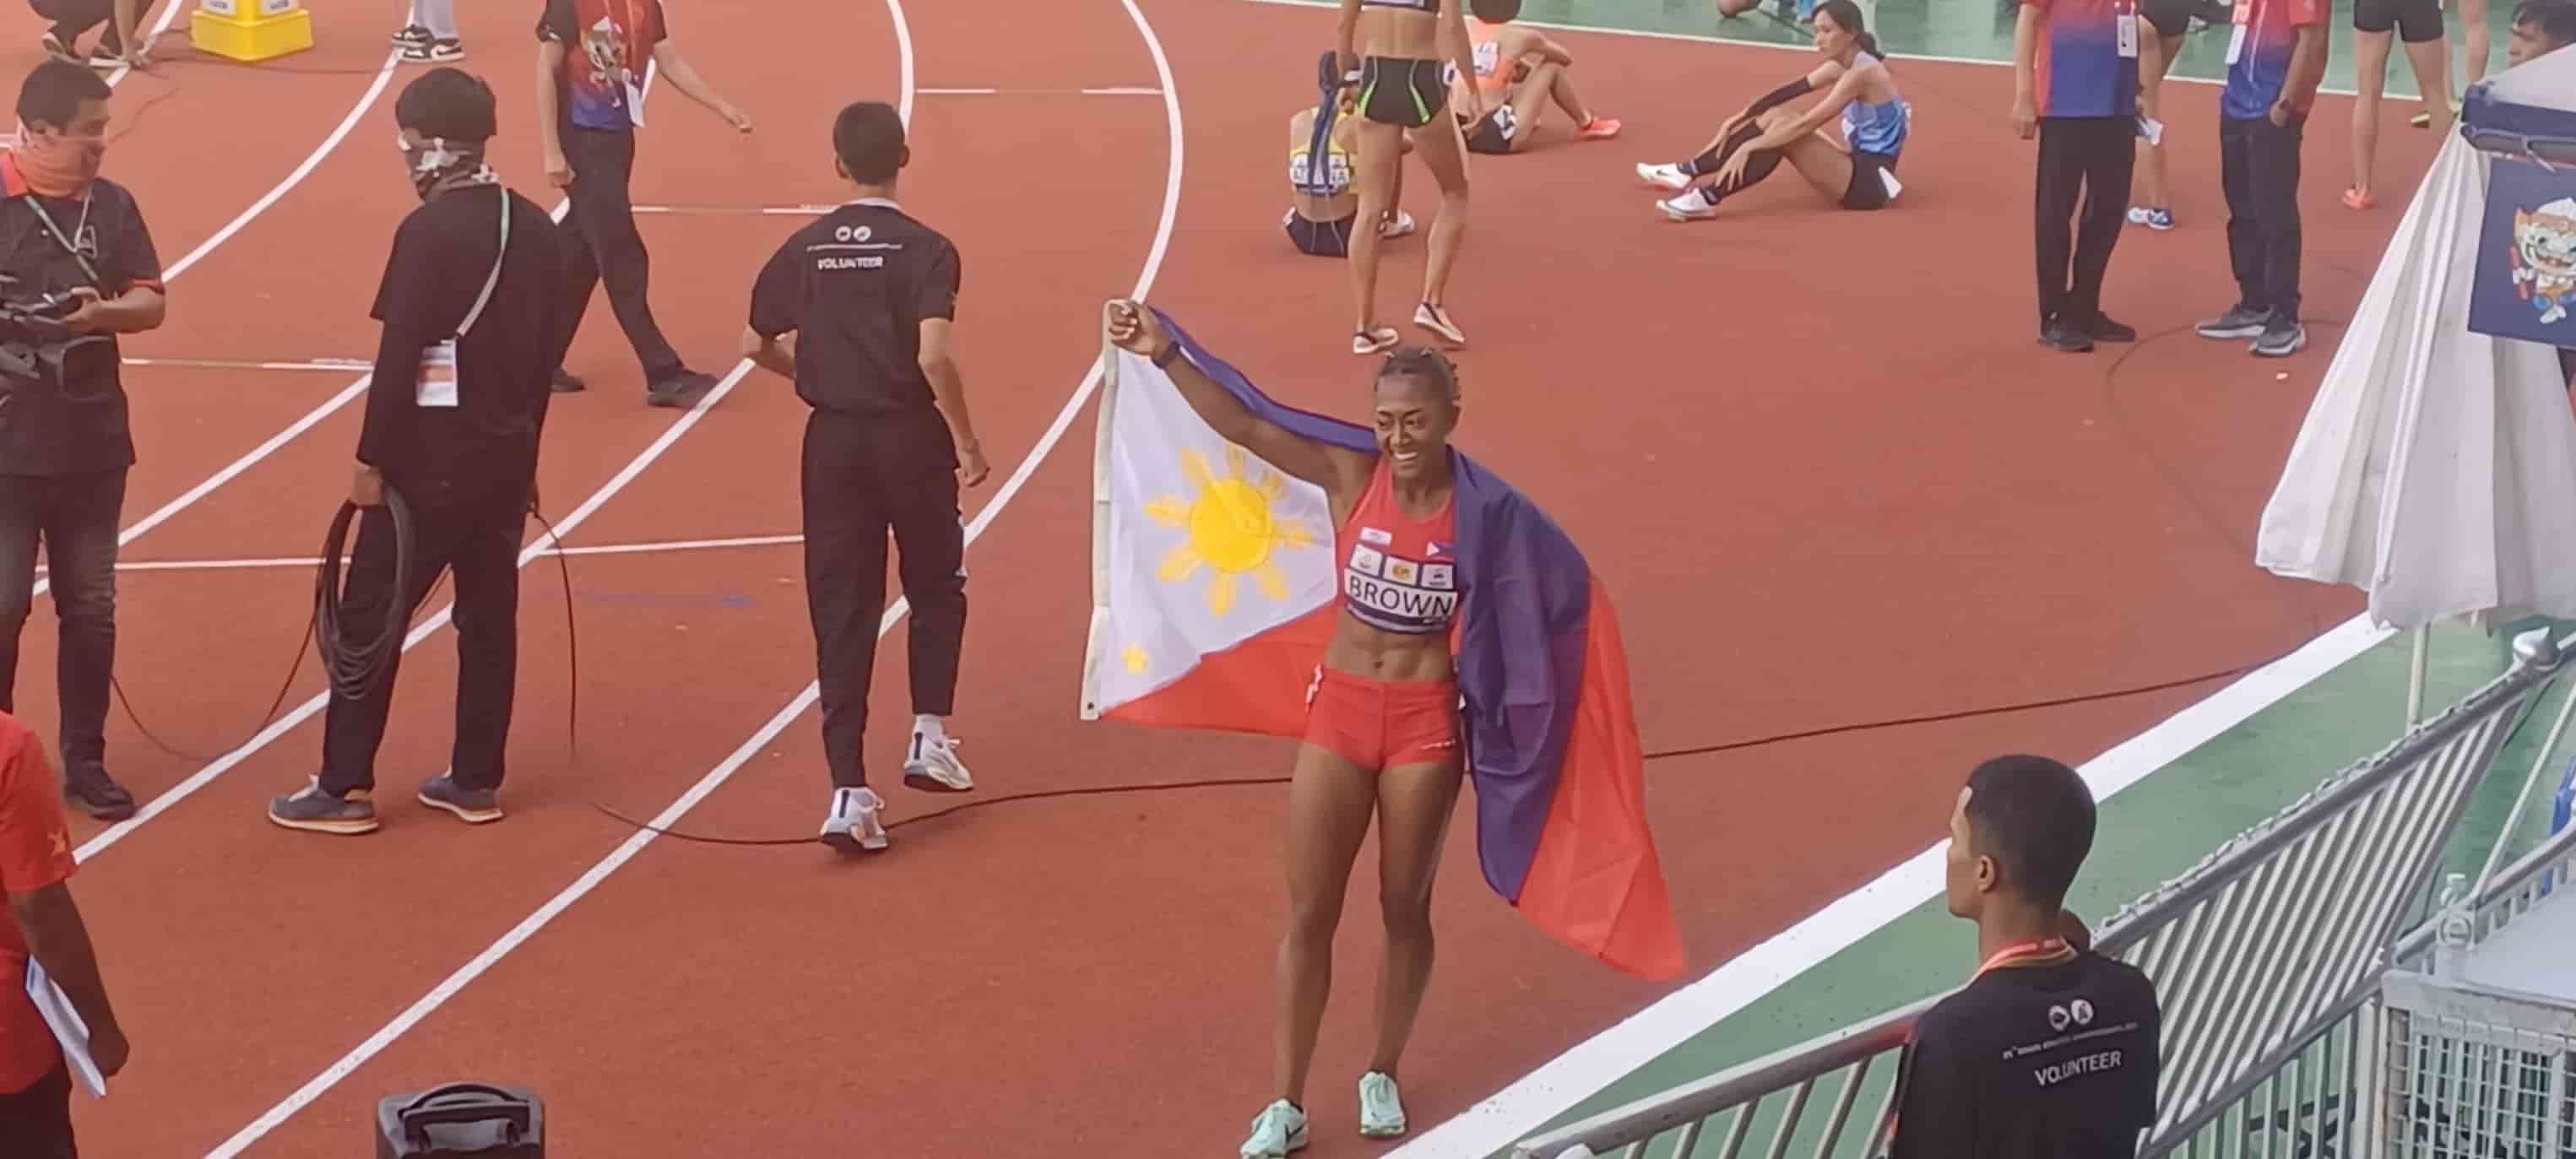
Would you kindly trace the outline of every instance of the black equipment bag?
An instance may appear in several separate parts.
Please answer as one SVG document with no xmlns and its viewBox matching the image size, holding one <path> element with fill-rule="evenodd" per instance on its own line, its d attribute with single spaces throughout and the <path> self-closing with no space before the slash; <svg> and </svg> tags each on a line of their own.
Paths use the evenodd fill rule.
<svg viewBox="0 0 2576 1159">
<path fill-rule="evenodd" d="M 416 1094 L 391 1096 L 380 1101 L 376 1117 L 376 1157 L 383 1159 L 545 1159 L 543 1106 L 532 1090 L 471 1083 L 454 1083 Z"/>
</svg>

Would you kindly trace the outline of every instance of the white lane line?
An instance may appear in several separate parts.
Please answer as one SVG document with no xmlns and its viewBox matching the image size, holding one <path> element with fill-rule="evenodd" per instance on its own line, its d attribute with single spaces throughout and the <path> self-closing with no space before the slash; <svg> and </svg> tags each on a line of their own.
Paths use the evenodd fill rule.
<svg viewBox="0 0 2576 1159">
<path fill-rule="evenodd" d="M 333 693 L 325 689 L 267 727 L 248 742 L 205 767 L 143 806 L 134 816 L 98 833 L 76 851 L 76 860 L 85 863 L 324 709 Z M 662 455 L 741 380 L 751 365 L 745 361 L 592 495 L 520 553 L 516 564 L 522 569 L 582 523 Z M 452 601 L 410 631 L 401 647 L 407 652 L 450 621 L 455 607 Z"/>
<path fill-rule="evenodd" d="M 381 95 L 399 62 L 399 50 L 392 51 L 364 96 L 335 129 L 294 171 L 235 219 L 163 272 L 164 283 L 172 282 L 270 207 L 308 176 L 328 154 L 334 150 Z M 363 378 L 201 483 L 120 532 L 118 542 L 120 548 L 164 522 L 263 459 L 355 397 L 365 384 Z M 42 595 L 50 590 L 50 578 L 36 582 L 30 597 Z M 171 0 L 173 12 L 180 0 Z"/>
<path fill-rule="evenodd" d="M 1563 1114 L 1566 1110 L 1708 1029 L 1935 896 L 1943 886 L 1946 839 L 1582 1043 L 1493 1095 L 1386 1155 L 1419 1159 L 1493 1155 Z M 2329 630 L 2289 656 L 2262 668 L 2088 762 L 2078 769 L 2099 800 L 2108 800 L 2393 635 L 2393 629 L 2374 627 L 2365 613 Z"/>
<path fill-rule="evenodd" d="M 1804 42 L 1787 43 L 1722 37 L 1711 35 L 1522 20 L 1515 23 L 1540 29 L 1630 38 L 1713 44 L 1810 54 L 1815 51 L 1812 45 Z M 1951 56 L 1899 50 L 1899 60 L 2008 68 L 2013 67 L 2012 60 Z M 1239 0 L 1239 2 L 1314 9 L 1337 9 L 1338 0 Z M 2225 79 L 2175 74 L 2169 74 L 2167 81 L 2212 86 L 2224 86 Z M 2318 92 L 2341 96 L 2355 95 L 2351 88 L 2321 87 Z M 2418 101 L 2419 97 L 2401 97 L 2391 94 L 2389 100 Z"/>
<path fill-rule="evenodd" d="M 648 846 L 659 834 L 639 829 L 568 886 L 346 1055 L 210 1153 L 207 1159 L 232 1159 L 381 1052 L 522 945 Z M 1144 299 L 1160 269 L 1177 216 L 1184 159 L 1179 100 L 1162 46 L 1134 0 L 1120 0 L 1153 55 L 1166 92 L 1169 157 L 1164 198 L 1156 236 L 1131 296 Z M 811 683 L 733 752 L 649 823 L 656 828 L 668 827 L 710 795 L 816 702 L 819 689 Z M 1101 363 L 1097 358 L 1033 450 L 964 530 L 971 545 L 1016 495 L 1055 446 L 1098 386 Z M 904 107 L 908 121 L 911 47 L 899 0 L 886 0 L 895 17 L 907 88 Z M 880 620 L 881 637 L 908 612 L 908 602 L 898 598 Z"/>
<path fill-rule="evenodd" d="M 361 359 L 315 359 L 295 361 L 258 361 L 188 358 L 164 358 L 128 357 L 121 360 L 124 366 L 257 371 L 323 371 L 344 373 L 370 370 L 371 362 Z"/>
<path fill-rule="evenodd" d="M 1110 86 L 1079 88 L 997 88 L 985 87 L 925 88 L 918 91 L 924 95 L 967 96 L 1024 95 L 1058 96 L 1071 95 L 1096 96 L 1163 96 L 1163 89 L 1151 86 Z"/>
<path fill-rule="evenodd" d="M 840 206 L 823 204 L 764 205 L 679 204 L 631 205 L 631 211 L 637 215 L 806 216 L 822 216 L 835 211 Z"/>
<path fill-rule="evenodd" d="M 547 547 L 534 553 L 537 558 L 557 556 L 575 557 L 647 554 L 796 545 L 804 541 L 800 534 L 783 534 L 690 540 L 667 540 L 595 545 Z M 316 568 L 321 562 L 320 557 L 247 557 L 224 559 L 152 561 L 119 561 L 117 571 L 166 572 Z"/>
</svg>

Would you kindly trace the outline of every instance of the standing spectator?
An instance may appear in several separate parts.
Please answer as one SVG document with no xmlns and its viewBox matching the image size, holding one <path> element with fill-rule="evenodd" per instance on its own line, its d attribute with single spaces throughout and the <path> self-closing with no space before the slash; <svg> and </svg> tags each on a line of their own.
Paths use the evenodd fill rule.
<svg viewBox="0 0 2576 1159">
<path fill-rule="evenodd" d="M 142 0 L 29 0 L 32 11 L 52 24 L 40 43 L 45 52 L 55 60 L 110 69 L 122 66 L 145 67 L 148 46 L 137 41 L 137 27 L 143 6 Z M 108 27 L 95 47 L 85 57 L 76 49 L 78 38 L 92 28 L 104 24 Z"/>
<path fill-rule="evenodd" d="M 2089 850 L 2095 830 L 2095 806 L 2088 788 L 2071 768 L 2048 758 L 2016 755 L 1989 760 L 1972 771 L 1951 816 L 1945 875 L 1949 912 L 1976 923 L 1981 966 L 1971 981 L 1920 1017 L 1900 1078 L 1899 1118 L 1889 1159 L 2129 1159 L 2155 1116 L 2161 1012 L 2152 985 L 2140 970 L 2089 951 L 2090 935 L 2064 910 L 2064 897 Z"/>
<path fill-rule="evenodd" d="M 129 1046 L 110 1003 L 93 948 L 67 882 L 77 868 L 62 810 L 53 797 L 55 779 L 40 742 L 16 719 L 0 712 L 0 890 L 7 894 L 11 920 L 0 923 L 0 1154 L 15 1159 L 71 1159 L 76 1154 L 70 1109 L 71 1077 L 59 1045 L 23 983 L 30 960 L 39 963 L 88 1030 L 90 1056 L 103 1076 L 114 1077 L 128 1060 Z"/>
<path fill-rule="evenodd" d="M 93 817 L 120 821 L 136 811 L 132 796 L 105 769 L 104 734 L 115 652 L 115 566 L 126 475 L 135 458 L 116 336 L 160 327 L 166 310 L 159 261 L 136 201 L 125 188 L 99 175 L 110 117 L 106 81 L 83 66 L 48 60 L 26 77 L 17 103 L 22 139 L 0 162 L 6 195 L 0 213 L 0 273 L 14 280 L 4 292 L 14 299 L 69 293 L 80 303 L 63 321 L 73 338 L 62 345 L 60 377 L 0 378 L 0 712 L 12 711 L 20 632 L 32 608 L 36 546 L 42 540 L 59 628 L 57 666 L 61 748 L 69 799 Z"/>
<path fill-rule="evenodd" d="M 713 376 L 690 370 L 661 334 L 648 302 L 649 256 L 634 221 L 629 191 L 648 60 L 678 91 L 712 110 L 743 134 L 753 131 L 750 117 L 717 94 L 669 43 L 662 0 L 548 0 L 537 29 L 540 45 L 537 97 L 542 154 L 548 180 L 569 192 L 570 207 L 563 222 L 581 243 L 573 248 L 569 290 L 574 304 L 569 329 L 576 332 L 596 285 L 605 281 L 614 314 L 643 365 L 649 406 L 691 407 L 717 383 Z M 584 384 L 558 369 L 552 384 L 557 391 L 580 391 Z"/>
<path fill-rule="evenodd" d="M 2106 271 L 2125 219 L 2136 155 L 2140 18 L 2132 0 L 2025 0 L 2016 24 L 2014 126 L 2023 139 L 2038 136 L 2035 218 L 2041 344 L 2063 352 L 2089 352 L 2097 341 L 2132 342 L 2136 331 L 2103 315 L 2100 300 Z"/>
<path fill-rule="evenodd" d="M 2300 315 L 2301 222 L 2297 199 L 2304 126 L 2326 67 L 2326 4 L 2321 0 L 2240 0 L 2228 55 L 2229 69 L 2221 100 L 2222 179 L 2230 214 L 2228 244 L 2240 301 L 2219 318 L 2199 324 L 2198 333 L 2212 339 L 2253 339 L 2252 353 L 2266 357 L 2287 357 L 2304 348 L 2307 339 Z"/>
<path fill-rule="evenodd" d="M 902 775 L 908 786 L 931 792 L 970 792 L 974 785 L 948 734 L 967 612 L 958 487 L 979 485 L 990 473 L 972 426 L 950 335 L 961 279 L 959 251 L 948 239 L 903 211 L 896 199 L 897 177 L 911 157 L 897 110 L 880 102 L 859 102 L 839 113 L 832 133 L 837 167 L 857 197 L 792 235 L 765 264 L 753 288 L 743 350 L 758 365 L 791 380 L 812 411 L 804 436 L 801 486 L 807 587 L 816 642 L 824 750 L 834 791 L 821 837 L 843 853 L 884 850 L 883 801 L 867 785 L 862 741 L 884 594 L 889 532 L 900 554 L 898 571 L 911 611 L 909 656 L 914 720 Z"/>
<path fill-rule="evenodd" d="M 407 25 L 395 34 L 393 41 L 402 51 L 402 57 L 407 63 L 446 63 L 462 60 L 465 55 L 454 11 L 454 0 L 414 0 Z"/>
<path fill-rule="evenodd" d="M 373 311 L 382 331 L 349 500 L 364 511 L 344 596 L 344 614 L 352 624 L 381 625 L 390 611 L 406 620 L 442 570 L 454 575 L 458 663 L 452 771 L 423 783 L 416 799 L 474 824 L 497 820 L 515 678 L 519 550 L 530 508 L 550 376 L 570 332 L 561 291 L 570 243 L 547 212 L 503 185 L 484 157 L 497 123 L 495 97 L 479 78 L 442 66 L 410 83 L 394 111 L 415 189 L 423 203 L 400 224 Z M 378 685 L 357 701 L 333 694 L 327 709 L 322 770 L 307 789 L 272 801 L 267 815 L 281 827 L 351 835 L 375 830 L 374 767 L 400 665 L 396 648 Z M 411 574 L 398 575 L 392 520 L 382 509 L 389 484 L 411 510 L 415 540 Z"/>
<path fill-rule="evenodd" d="M 2163 119 L 2163 85 L 2184 46 L 2193 18 L 2191 0 L 2142 0 L 2139 13 L 2144 22 L 2139 39 L 2139 106 L 2140 122 L 2138 199 L 2126 215 L 2129 223 L 2161 231 L 2175 228 L 2170 184 L 2167 180 L 2165 138 L 2172 129 Z"/>
</svg>

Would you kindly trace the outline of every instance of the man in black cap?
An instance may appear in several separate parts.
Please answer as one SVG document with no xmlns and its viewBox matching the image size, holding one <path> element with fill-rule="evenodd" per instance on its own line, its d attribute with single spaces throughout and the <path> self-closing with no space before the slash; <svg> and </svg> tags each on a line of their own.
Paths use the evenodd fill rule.
<svg viewBox="0 0 2576 1159">
<path fill-rule="evenodd" d="M 453 770 L 423 783 L 417 799 L 474 824 L 496 820 L 515 678 L 518 551 L 534 492 L 536 458 L 552 375 L 570 335 L 563 293 L 567 245 L 546 211 L 504 187 L 483 156 L 496 127 L 495 97 L 480 79 L 442 66 L 407 86 L 395 109 L 410 179 L 425 203 L 402 222 L 372 315 L 384 324 L 349 501 L 364 510 L 342 605 L 345 619 L 364 634 L 416 607 L 442 569 L 453 570 L 459 664 Z M 376 829 L 373 766 L 393 692 L 397 652 L 382 679 L 360 700 L 332 696 L 326 720 L 322 771 L 306 789 L 272 801 L 267 816 L 282 827 L 351 835 Z M 384 508 L 389 490 L 405 501 L 414 527 L 412 567 L 398 577 L 394 523 Z"/>
</svg>

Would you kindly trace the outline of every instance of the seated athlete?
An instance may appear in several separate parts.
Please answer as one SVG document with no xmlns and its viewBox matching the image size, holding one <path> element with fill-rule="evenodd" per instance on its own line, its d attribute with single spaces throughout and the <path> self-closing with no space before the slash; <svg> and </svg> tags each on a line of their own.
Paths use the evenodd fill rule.
<svg viewBox="0 0 2576 1159">
<path fill-rule="evenodd" d="M 1890 203 L 1900 188 L 1892 175 L 1910 131 L 1911 113 L 1852 0 L 1824 0 L 1813 22 L 1815 48 L 1828 59 L 1813 71 L 1760 98 L 1723 124 L 1707 150 L 1683 164 L 1639 165 L 1636 173 L 1647 182 L 1683 192 L 1657 206 L 1674 221 L 1711 218 L 1720 202 L 1768 176 L 1784 160 L 1844 210 L 1877 210 Z M 1788 103 L 1820 88 L 1825 95 L 1802 114 L 1791 110 Z M 1833 141 L 1820 130 L 1839 112 L 1847 145 Z"/>
<path fill-rule="evenodd" d="M 1352 190 L 1352 156 L 1355 145 L 1355 122 L 1340 116 L 1339 95 L 1342 83 L 1335 53 L 1327 51 L 1320 60 L 1318 81 L 1323 96 L 1317 108 L 1300 110 L 1289 119 L 1290 149 L 1289 179 L 1292 189 L 1292 206 L 1282 224 L 1299 252 L 1318 257 L 1347 258 L 1351 234 L 1358 217 L 1358 194 Z M 1400 209 L 1402 170 L 1399 161 L 1387 210 L 1378 221 L 1379 238 L 1391 239 L 1407 235 L 1415 229 L 1415 221 Z M 1311 160 L 1318 148 L 1324 150 L 1327 162 L 1318 168 Z M 1400 152 L 1410 154 L 1411 144 L 1403 141 Z"/>
<path fill-rule="evenodd" d="M 1473 153 L 1506 154 L 1524 150 L 1535 137 L 1534 131 L 1551 102 L 1575 119 L 1577 140 L 1614 138 L 1622 128 L 1619 120 L 1595 117 L 1574 92 L 1569 72 L 1574 60 L 1563 47 L 1537 31 L 1513 23 L 1520 14 L 1523 0 L 1472 0 L 1467 22 L 1474 76 L 1470 82 L 1453 83 L 1452 110 L 1459 120 L 1467 149 Z"/>
</svg>

